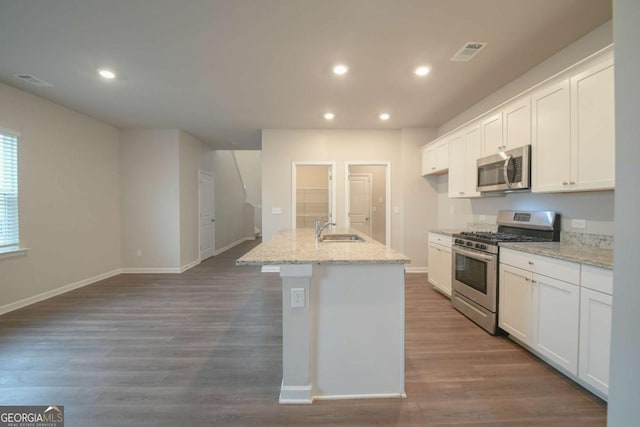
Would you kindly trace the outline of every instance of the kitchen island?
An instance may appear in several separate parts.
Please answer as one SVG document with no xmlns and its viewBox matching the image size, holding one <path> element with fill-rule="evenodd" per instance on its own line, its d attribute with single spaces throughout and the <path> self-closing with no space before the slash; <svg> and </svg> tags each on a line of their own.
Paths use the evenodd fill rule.
<svg viewBox="0 0 640 427">
<path fill-rule="evenodd" d="M 411 262 L 407 257 L 364 235 L 361 242 L 316 242 L 313 229 L 284 230 L 237 260 L 237 265 L 278 265 L 282 281 L 283 321 L 283 377 L 279 399 L 280 403 L 312 403 L 314 399 L 339 399 L 381 397 L 404 397 L 404 264 Z"/>
</svg>

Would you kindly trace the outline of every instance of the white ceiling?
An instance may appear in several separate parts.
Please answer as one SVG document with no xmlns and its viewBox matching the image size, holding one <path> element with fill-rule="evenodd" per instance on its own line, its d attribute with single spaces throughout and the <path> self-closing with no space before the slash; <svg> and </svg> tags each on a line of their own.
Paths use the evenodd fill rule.
<svg viewBox="0 0 640 427">
<path fill-rule="evenodd" d="M 20 1 L 0 0 L 0 80 L 122 128 L 135 127 L 182 128 L 217 148 L 259 148 L 261 128 L 373 128 L 436 127 L 611 18 L 611 0 L 105 0 L 80 0 Z M 468 41 L 488 42 L 488 46 L 470 62 L 449 62 L 450 57 Z M 36 88 L 11 77 L 17 73 L 31 74 L 55 85 L 49 88 Z M 118 80 L 104 83 L 95 73 L 98 67 L 112 67 L 118 74 Z M 350 72 L 341 78 L 331 74 L 331 67 L 339 61 L 349 64 Z M 431 74 L 421 80 L 412 73 L 414 67 L 421 64 L 432 66 Z M 377 116 L 384 111 L 391 113 L 390 121 L 382 123 Z M 330 124 L 322 116 L 327 110 L 337 114 Z"/>
</svg>

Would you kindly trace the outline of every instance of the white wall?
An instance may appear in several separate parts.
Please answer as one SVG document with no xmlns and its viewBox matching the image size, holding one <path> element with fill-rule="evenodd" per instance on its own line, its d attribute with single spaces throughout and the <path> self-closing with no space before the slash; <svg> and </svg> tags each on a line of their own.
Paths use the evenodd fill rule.
<svg viewBox="0 0 640 427">
<path fill-rule="evenodd" d="M 501 209 L 522 209 L 555 210 L 563 215 L 562 230 L 612 235 L 614 231 L 614 191 L 567 194 L 536 194 L 532 193 L 510 194 L 505 197 L 473 199 L 448 199 L 448 174 L 440 177 L 428 177 L 438 188 L 438 228 L 464 227 L 468 222 L 486 222 L 494 225 L 497 211 Z M 501 103 L 612 43 L 612 22 L 607 22 L 515 80 L 441 126 L 438 133 L 442 135 L 493 108 Z M 571 219 L 587 219 L 587 229 L 571 229 Z M 486 217 L 481 220 L 481 215 Z"/>
<path fill-rule="evenodd" d="M 561 230 L 572 232 L 614 235 L 614 192 L 610 191 L 561 194 L 514 193 L 501 197 L 485 197 L 477 199 L 449 199 L 447 176 L 437 177 L 438 183 L 438 228 L 454 228 L 463 227 L 469 223 L 482 223 L 495 224 L 498 210 L 553 210 L 561 214 Z M 571 224 L 571 219 L 586 219 L 587 229 L 572 229 Z"/>
<path fill-rule="evenodd" d="M 130 129 L 120 131 L 121 145 L 122 252 L 122 268 L 180 268 L 180 229 L 179 225 L 180 207 L 179 184 L 179 131 L 174 129 L 167 130 L 153 129 Z M 137 256 L 138 248 L 141 252 L 141 256 Z"/>
<path fill-rule="evenodd" d="M 20 132 L 19 149 L 19 213 L 21 245 L 31 249 L 26 256 L 0 259 L 0 312 L 2 307 L 80 281 L 117 270 L 120 266 L 119 142 L 117 129 L 91 118 L 12 87 L 0 83 L 0 127 Z"/>
<path fill-rule="evenodd" d="M 637 43 L 640 38 L 640 3 L 636 0 L 614 0 L 614 6 L 616 103 L 616 176 L 615 219 L 616 241 L 614 261 L 614 282 L 611 369 L 608 414 L 608 426 L 615 427 L 637 425 L 640 418 L 640 371 L 638 364 L 640 357 L 640 333 L 638 327 L 640 323 L 640 285 L 638 279 L 638 242 L 640 238 L 640 192 L 638 188 L 640 181 L 640 122 L 637 115 L 640 110 L 640 86 L 637 81 L 640 71 L 640 54 Z"/>
<path fill-rule="evenodd" d="M 257 150 L 236 150 L 234 153 L 242 179 L 246 189 L 247 197 L 247 201 L 256 206 L 260 206 L 262 203 L 262 175 L 261 171 L 262 167 L 261 162 L 261 151 Z"/>
<path fill-rule="evenodd" d="M 213 174 L 213 149 L 184 131 L 179 131 L 179 176 L 180 182 L 179 186 L 180 208 L 180 264 L 182 268 L 199 260 L 199 171 L 202 170 Z"/>
<path fill-rule="evenodd" d="M 246 238 L 249 231 L 245 225 L 245 218 L 250 219 L 245 209 L 245 194 L 240 175 L 232 151 L 226 150 L 219 150 L 214 152 L 213 157 L 215 176 L 215 209 L 216 227 L 215 246 L 216 250 L 226 247 Z"/>
<path fill-rule="evenodd" d="M 419 148 L 435 137 L 435 130 L 408 129 L 403 131 L 395 130 L 280 130 L 271 129 L 262 131 L 263 235 L 266 240 L 279 230 L 291 228 L 291 169 L 293 161 L 336 161 L 336 220 L 339 226 L 344 226 L 345 210 L 345 161 L 369 161 L 374 162 L 387 161 L 391 162 L 391 247 L 404 253 L 412 259 L 411 267 L 426 267 L 427 233 L 431 220 L 435 221 L 436 215 L 435 205 L 429 200 L 430 184 L 420 176 L 420 163 Z M 282 208 L 282 214 L 272 214 L 272 208 Z M 393 206 L 401 209 L 399 214 L 393 213 Z M 432 217 L 425 213 L 433 208 Z"/>
<path fill-rule="evenodd" d="M 402 161 L 403 168 L 402 175 L 403 207 L 403 227 L 402 244 L 405 254 L 411 254 L 412 263 L 407 267 L 408 270 L 427 267 L 428 243 L 428 231 L 437 227 L 438 217 L 438 197 L 437 186 L 432 179 L 421 176 L 421 159 L 420 147 L 436 137 L 436 129 L 401 129 Z"/>
</svg>

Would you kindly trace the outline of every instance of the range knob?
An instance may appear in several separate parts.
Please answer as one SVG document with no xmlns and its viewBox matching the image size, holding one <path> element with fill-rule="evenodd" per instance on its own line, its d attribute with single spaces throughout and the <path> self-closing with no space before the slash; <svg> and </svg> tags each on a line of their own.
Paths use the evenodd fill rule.
<svg viewBox="0 0 640 427">
<path fill-rule="evenodd" d="M 475 246 L 475 248 L 485 250 L 487 249 L 487 246 L 484 244 L 476 243 Z"/>
<path fill-rule="evenodd" d="M 473 242 L 466 242 L 466 246 L 473 247 Z"/>
</svg>

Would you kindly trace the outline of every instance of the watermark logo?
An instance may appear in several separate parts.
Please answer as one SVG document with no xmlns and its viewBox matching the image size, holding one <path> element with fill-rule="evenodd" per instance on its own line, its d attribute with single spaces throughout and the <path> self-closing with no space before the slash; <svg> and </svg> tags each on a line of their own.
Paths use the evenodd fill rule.
<svg viewBox="0 0 640 427">
<path fill-rule="evenodd" d="M 0 406 L 0 427 L 64 427 L 64 406 L 60 405 L 44 405 L 40 406 Z"/>
</svg>

